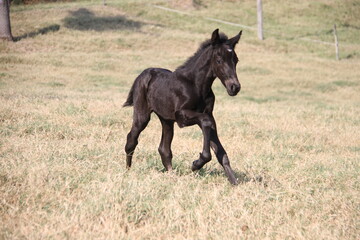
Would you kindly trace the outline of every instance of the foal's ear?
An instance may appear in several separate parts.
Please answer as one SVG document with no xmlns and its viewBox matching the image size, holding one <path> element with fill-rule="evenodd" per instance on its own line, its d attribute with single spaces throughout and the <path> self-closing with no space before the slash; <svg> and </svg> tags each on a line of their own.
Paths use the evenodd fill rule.
<svg viewBox="0 0 360 240">
<path fill-rule="evenodd" d="M 211 43 L 213 46 L 219 43 L 220 43 L 219 29 L 217 29 L 212 33 L 211 42 Z"/>
<path fill-rule="evenodd" d="M 228 44 L 233 48 L 235 48 L 235 46 L 238 42 L 239 41 L 242 34 L 242 29 L 239 33 L 239 34 L 232 38 L 228 40 Z"/>
</svg>

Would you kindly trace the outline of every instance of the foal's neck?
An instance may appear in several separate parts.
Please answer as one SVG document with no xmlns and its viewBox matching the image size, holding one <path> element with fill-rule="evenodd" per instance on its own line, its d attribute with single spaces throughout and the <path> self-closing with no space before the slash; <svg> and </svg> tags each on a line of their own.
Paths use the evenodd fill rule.
<svg viewBox="0 0 360 240">
<path fill-rule="evenodd" d="M 190 81 L 193 81 L 195 84 L 197 92 L 202 96 L 205 97 L 209 94 L 212 84 L 216 77 L 213 71 L 211 66 L 212 50 L 211 46 L 205 49 L 199 54 L 193 57 L 194 59 L 189 60 L 187 66 L 177 70 L 181 75 Z"/>
</svg>

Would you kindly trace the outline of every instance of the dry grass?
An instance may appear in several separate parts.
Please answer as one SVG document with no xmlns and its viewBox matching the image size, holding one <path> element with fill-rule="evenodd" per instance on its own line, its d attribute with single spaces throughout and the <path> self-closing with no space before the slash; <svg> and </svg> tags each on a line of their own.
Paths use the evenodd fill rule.
<svg viewBox="0 0 360 240">
<path fill-rule="evenodd" d="M 207 38 L 214 28 L 219 27 L 230 35 L 235 35 L 239 29 L 214 24 L 161 12 L 135 1 L 125 1 L 104 7 L 92 2 L 70 3 L 14 7 L 12 14 L 14 36 L 22 36 L 20 41 L 14 43 L 0 42 L 0 239 L 357 239 L 360 234 L 360 136 L 360 94 L 360 80 L 359 61 L 357 57 L 335 62 L 322 47 L 312 47 L 324 52 L 319 54 L 306 51 L 307 46 L 298 46 L 302 49 L 288 50 L 299 43 L 289 42 L 284 52 L 284 42 L 272 38 L 261 44 L 247 31 L 237 49 L 240 60 L 238 74 L 243 87 L 242 92 L 235 98 L 228 97 L 220 82 L 215 83 L 214 90 L 217 97 L 215 111 L 220 136 L 241 184 L 235 187 L 230 185 L 215 159 L 195 175 L 189 167 L 201 149 L 202 135 L 196 127 L 175 130 L 173 149 L 175 171 L 165 174 L 156 148 L 161 135 L 161 127 L 155 116 L 141 136 L 131 171 L 126 171 L 123 148 L 131 123 L 132 109 L 121 109 L 133 79 L 145 68 L 152 66 L 173 69 L 194 52 L 201 41 Z M 212 10 L 212 5 L 207 2 L 207 8 L 196 10 L 199 15 Z M 227 1 L 224 6 L 232 6 L 233 1 Z M 354 43 L 354 49 L 359 49 L 359 45 Z"/>
</svg>

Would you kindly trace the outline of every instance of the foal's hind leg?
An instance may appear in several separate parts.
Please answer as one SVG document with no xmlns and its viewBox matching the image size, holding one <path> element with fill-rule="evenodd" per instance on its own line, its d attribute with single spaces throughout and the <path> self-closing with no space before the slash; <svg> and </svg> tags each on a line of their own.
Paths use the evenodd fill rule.
<svg viewBox="0 0 360 240">
<path fill-rule="evenodd" d="M 138 143 L 138 138 L 141 132 L 144 130 L 148 123 L 150 119 L 150 112 L 141 113 L 137 113 L 135 108 L 134 110 L 134 118 L 131 130 L 128 134 L 127 137 L 127 141 L 125 147 L 125 151 L 127 156 L 126 159 L 126 164 L 127 168 L 130 168 L 132 163 L 132 159 L 133 153 Z"/>
<path fill-rule="evenodd" d="M 162 135 L 160 144 L 158 150 L 160 154 L 162 161 L 163 164 L 166 170 L 172 170 L 172 158 L 171 143 L 173 138 L 174 130 L 174 122 L 161 119 L 160 119 L 162 126 Z"/>
</svg>

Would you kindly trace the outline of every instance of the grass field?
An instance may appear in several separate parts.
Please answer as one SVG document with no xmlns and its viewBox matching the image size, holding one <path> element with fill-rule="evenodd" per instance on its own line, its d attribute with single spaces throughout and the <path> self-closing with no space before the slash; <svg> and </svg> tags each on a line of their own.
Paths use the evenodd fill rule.
<svg viewBox="0 0 360 240">
<path fill-rule="evenodd" d="M 161 126 L 155 115 L 141 136 L 131 171 L 126 171 L 124 147 L 127 134 L 131 127 L 132 109 L 121 107 L 136 76 L 146 67 L 161 67 L 173 70 L 195 52 L 200 43 L 208 38 L 216 27 L 231 36 L 240 32 L 238 27 L 207 21 L 205 16 L 256 27 L 255 1 L 196 1 L 198 6 L 191 6 L 185 1 L 136 0 L 108 1 L 105 7 L 100 0 L 45 4 L 11 6 L 12 30 L 17 42 L 0 41 L 0 239 L 358 239 L 360 235 L 360 93 L 360 7 L 358 1 L 264 1 L 265 41 L 257 40 L 255 31 L 245 29 L 236 50 L 240 60 L 237 71 L 243 90 L 235 97 L 230 97 L 219 81 L 215 81 L 213 89 L 217 98 L 214 112 L 220 136 L 240 183 L 235 187 L 230 185 L 215 158 L 196 174 L 189 169 L 202 148 L 202 135 L 198 127 L 176 128 L 173 149 L 175 171 L 165 173 L 157 150 L 161 135 Z M 338 26 L 341 61 L 335 61 L 334 46 L 302 41 L 301 37 L 330 42 L 334 41 L 331 30 L 334 23 Z M 158 5 L 188 12 L 191 16 L 161 10 L 151 5 Z"/>
</svg>

